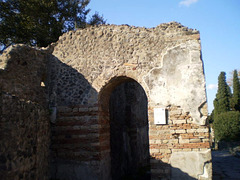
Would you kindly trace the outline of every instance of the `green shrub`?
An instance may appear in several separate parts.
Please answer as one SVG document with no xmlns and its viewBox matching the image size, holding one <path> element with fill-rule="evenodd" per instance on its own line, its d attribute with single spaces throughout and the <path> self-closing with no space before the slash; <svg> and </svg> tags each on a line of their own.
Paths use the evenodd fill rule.
<svg viewBox="0 0 240 180">
<path fill-rule="evenodd" d="M 220 114 L 215 117 L 214 116 L 214 121 L 213 125 L 215 137 L 216 141 L 226 140 L 226 141 L 239 139 L 240 129 L 240 113 L 237 111 L 229 111 Z"/>
</svg>

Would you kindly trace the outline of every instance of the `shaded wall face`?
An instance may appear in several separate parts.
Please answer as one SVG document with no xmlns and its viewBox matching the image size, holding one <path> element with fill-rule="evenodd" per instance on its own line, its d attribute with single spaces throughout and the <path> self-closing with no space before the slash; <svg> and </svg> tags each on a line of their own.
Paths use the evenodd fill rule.
<svg viewBox="0 0 240 180">
<path fill-rule="evenodd" d="M 115 88 L 111 95 L 109 108 L 110 114 L 110 133 L 111 155 L 111 171 L 113 179 L 130 178 L 134 178 L 138 179 L 143 177 L 147 178 L 146 175 L 146 170 L 149 163 L 149 151 L 148 128 L 147 103 L 147 98 L 144 91 L 141 87 L 137 82 L 127 82 L 121 84 Z"/>
<path fill-rule="evenodd" d="M 48 179 L 48 168 L 50 133 L 48 114 L 50 112 L 46 108 L 47 101 L 46 88 L 41 86 L 41 82 L 43 83 L 46 70 L 46 61 L 47 53 L 22 45 L 17 45 L 14 47 L 10 47 L 0 57 L 0 128 L 0 174 L 3 179 Z"/>
<path fill-rule="evenodd" d="M 47 92 L 45 87 L 42 86 L 47 85 L 46 80 L 47 82 L 47 69 L 46 65 L 48 56 L 48 52 L 37 50 L 33 48 L 23 45 L 15 45 L 17 46 L 9 47 L 0 57 L 0 87 L 2 91 L 7 92 L 16 96 L 22 99 L 29 100 L 40 104 L 46 106 L 47 102 Z"/>
<path fill-rule="evenodd" d="M 52 55 L 50 61 L 49 59 L 49 64 L 50 68 L 49 69 L 49 104 L 51 107 L 69 105 L 87 105 L 96 103 L 95 101 L 91 103 L 91 99 L 97 99 L 97 92 L 80 72 L 68 65 L 62 62 L 57 58 L 53 56 Z"/>
<path fill-rule="evenodd" d="M 4 177 L 4 179 L 48 179 L 48 147 L 50 139 L 49 124 L 48 115 L 46 110 L 42 107 L 38 105 L 33 103 L 20 100 L 17 97 L 2 93 L 0 97 L 1 115 L 0 122 L 1 126 L 0 137 L 1 137 L 0 146 L 1 147 L 0 154 L 1 161 L 0 162 L 0 172 Z"/>
</svg>

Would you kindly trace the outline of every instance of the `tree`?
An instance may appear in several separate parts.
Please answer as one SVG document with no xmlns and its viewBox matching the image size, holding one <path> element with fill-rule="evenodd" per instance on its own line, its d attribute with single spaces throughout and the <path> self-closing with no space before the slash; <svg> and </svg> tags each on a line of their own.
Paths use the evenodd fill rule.
<svg viewBox="0 0 240 180">
<path fill-rule="evenodd" d="M 218 142 L 222 140 L 226 140 L 226 141 L 239 139 L 240 125 L 240 113 L 237 111 L 229 111 L 224 113 L 218 114 L 213 123 L 214 132 L 216 141 Z"/>
<path fill-rule="evenodd" d="M 207 119 L 210 124 L 212 124 L 214 121 L 214 110 L 212 110 L 211 114 L 207 116 L 209 117 Z"/>
<path fill-rule="evenodd" d="M 236 111 L 240 111 L 240 82 L 238 77 L 238 73 L 237 70 L 234 70 L 233 77 L 233 89 L 232 104 L 232 109 Z"/>
<path fill-rule="evenodd" d="M 230 78 L 228 78 L 227 82 L 230 87 L 232 88 L 233 86 L 233 75 L 235 70 L 234 70 L 230 72 Z M 240 78 L 240 70 L 238 70 L 237 73 L 239 80 Z"/>
<path fill-rule="evenodd" d="M 229 99 L 231 95 L 231 92 L 229 87 L 226 82 L 226 74 L 225 72 L 221 72 L 218 78 L 218 89 L 215 100 L 214 101 L 214 116 L 230 110 L 230 104 Z"/>
<path fill-rule="evenodd" d="M 5 48 L 12 44 L 19 43 L 29 44 L 30 45 L 44 47 L 48 46 L 49 44 L 58 40 L 59 36 L 63 34 L 64 32 L 78 28 L 85 28 L 88 23 L 87 16 L 90 11 L 91 10 L 86 8 L 90 1 L 91 0 L 24 0 L 0 0 L 0 46 Z M 96 12 L 92 17 L 90 21 L 91 25 L 98 24 L 104 24 L 105 20 Z"/>
<path fill-rule="evenodd" d="M 104 16 L 100 16 L 98 12 L 95 12 L 95 13 L 91 18 L 88 23 L 90 25 L 96 25 L 105 24 L 106 22 L 103 17 Z"/>
<path fill-rule="evenodd" d="M 226 74 L 225 72 L 221 72 L 218 78 L 218 89 L 215 100 L 214 101 L 214 110 L 210 117 L 209 118 L 211 121 L 213 118 L 213 126 L 217 143 L 222 140 L 235 140 L 239 138 L 240 132 L 240 112 L 237 110 L 239 106 L 240 98 L 240 83 L 238 77 L 237 71 L 235 69 L 233 77 L 233 95 L 231 92 L 231 88 L 227 85 L 226 80 Z"/>
</svg>

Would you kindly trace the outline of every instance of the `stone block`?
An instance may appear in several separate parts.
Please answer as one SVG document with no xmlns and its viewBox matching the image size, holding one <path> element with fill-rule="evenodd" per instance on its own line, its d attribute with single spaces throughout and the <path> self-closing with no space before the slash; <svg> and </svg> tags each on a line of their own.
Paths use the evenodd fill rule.
<svg viewBox="0 0 240 180">
<path fill-rule="evenodd" d="M 184 179 L 189 179 L 193 178 L 198 179 L 200 175 L 204 173 L 207 178 L 208 179 L 212 179 L 211 168 L 207 167 L 208 164 L 211 165 L 211 150 L 204 150 L 206 151 L 192 152 L 194 151 L 186 152 L 173 152 L 170 159 L 170 163 L 172 167 L 172 178 L 170 179 L 177 179 L 175 180 Z"/>
<path fill-rule="evenodd" d="M 73 107 L 72 112 L 78 112 L 80 110 L 78 108 L 74 108 Z"/>
<path fill-rule="evenodd" d="M 156 140 L 149 140 L 149 144 L 156 144 Z"/>
<path fill-rule="evenodd" d="M 189 143 L 191 141 L 188 139 L 179 139 L 179 143 L 181 144 L 185 143 Z"/>
<path fill-rule="evenodd" d="M 176 132 L 176 130 L 170 130 L 171 135 L 172 134 L 175 134 Z"/>
<path fill-rule="evenodd" d="M 89 109 L 90 113 L 92 111 L 98 111 L 100 109 L 97 107 L 90 107 Z"/>
<path fill-rule="evenodd" d="M 208 128 L 201 128 L 197 129 L 197 132 L 202 132 L 206 133 L 210 131 L 209 130 Z"/>
<path fill-rule="evenodd" d="M 79 112 L 88 112 L 89 111 L 87 107 L 80 107 L 79 110 Z"/>
<path fill-rule="evenodd" d="M 199 148 L 192 148 L 192 151 L 199 151 Z"/>
<path fill-rule="evenodd" d="M 169 139 L 169 143 L 174 144 L 178 144 L 179 140 L 177 139 Z"/>
<path fill-rule="evenodd" d="M 178 133 L 182 134 L 180 133 L 186 133 L 186 130 L 182 129 L 183 130 L 177 130 L 174 132 Z"/>
<path fill-rule="evenodd" d="M 181 152 L 188 152 L 193 150 L 190 148 L 185 148 L 181 150 L 183 151 Z"/>
<path fill-rule="evenodd" d="M 168 140 L 162 140 L 163 145 L 164 144 L 166 144 L 170 141 Z"/>
<path fill-rule="evenodd" d="M 204 138 L 206 139 L 202 139 L 202 142 L 210 142 L 210 139 L 208 138 Z"/>
<path fill-rule="evenodd" d="M 159 149 L 150 149 L 150 154 L 157 153 L 161 152 L 160 151 Z"/>
<path fill-rule="evenodd" d="M 182 124 L 186 123 L 186 120 L 173 120 L 173 124 Z"/>
<path fill-rule="evenodd" d="M 172 149 L 172 153 L 178 152 L 182 151 L 182 149 Z"/>
<path fill-rule="evenodd" d="M 198 132 L 197 129 L 187 129 L 187 133 L 193 133 Z"/>
<path fill-rule="evenodd" d="M 160 153 L 169 154 L 171 153 L 171 150 L 169 149 L 160 149 Z"/>
<path fill-rule="evenodd" d="M 189 139 L 189 142 L 192 143 L 197 143 L 202 142 L 201 139 Z"/>
</svg>

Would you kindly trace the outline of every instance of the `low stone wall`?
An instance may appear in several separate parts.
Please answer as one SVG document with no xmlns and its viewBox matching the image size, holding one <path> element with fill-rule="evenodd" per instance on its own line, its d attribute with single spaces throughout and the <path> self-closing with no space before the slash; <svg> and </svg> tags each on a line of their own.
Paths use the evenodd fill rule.
<svg viewBox="0 0 240 180">
<path fill-rule="evenodd" d="M 48 179 L 48 172 L 49 144 L 50 138 L 49 127 L 48 112 L 42 106 L 32 102 L 23 100 L 9 94 L 5 93 L 1 93 L 0 102 L 0 125 L 1 129 L 0 134 L 0 149 L 1 147 L 0 156 L 0 175 L 5 179 L 41 179 L 43 180 Z"/>
</svg>

